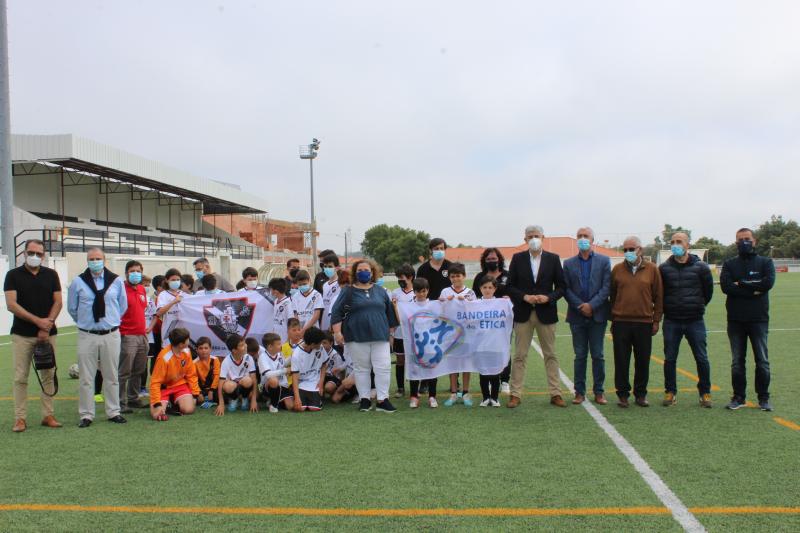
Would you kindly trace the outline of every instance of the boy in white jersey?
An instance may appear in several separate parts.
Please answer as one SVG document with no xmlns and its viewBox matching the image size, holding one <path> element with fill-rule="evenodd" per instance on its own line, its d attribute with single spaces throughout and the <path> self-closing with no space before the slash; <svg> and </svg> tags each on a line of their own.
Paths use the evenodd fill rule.
<svg viewBox="0 0 800 533">
<path fill-rule="evenodd" d="M 216 416 L 223 416 L 225 412 L 224 400 L 228 401 L 227 411 L 234 412 L 238 408 L 240 399 L 242 411 L 250 410 L 253 414 L 258 411 L 257 398 L 256 366 L 251 356 L 247 352 L 246 340 L 238 334 L 231 334 L 225 341 L 230 353 L 223 361 L 220 370 L 217 397 L 221 400 L 215 411 Z"/>
<path fill-rule="evenodd" d="M 272 331 L 280 336 L 282 341 L 288 340 L 287 329 L 289 318 L 296 318 L 296 313 L 291 299 L 287 294 L 287 281 L 283 278 L 272 278 L 268 284 L 273 300 L 273 318 Z"/>
<path fill-rule="evenodd" d="M 294 410 L 298 412 L 306 410 L 311 411 L 318 411 L 322 409 L 322 395 L 324 380 L 327 368 L 327 359 L 320 346 L 325 336 L 322 330 L 313 326 L 304 332 L 303 341 L 295 349 L 291 359 L 292 383 L 294 402 Z"/>
<path fill-rule="evenodd" d="M 390 292 L 390 298 L 395 308 L 399 323 L 400 317 L 397 308 L 397 304 L 403 302 L 412 302 L 414 298 L 413 282 L 415 278 L 415 272 L 412 266 L 408 264 L 402 264 L 395 272 L 398 281 L 399 287 Z M 394 337 L 392 344 L 392 349 L 395 355 L 396 361 L 395 370 L 397 385 L 397 389 L 395 397 L 400 398 L 404 397 L 405 391 L 405 379 L 404 375 L 405 357 L 405 353 L 402 337 Z"/>
<path fill-rule="evenodd" d="M 456 299 L 460 300 L 473 301 L 477 299 L 474 291 L 465 285 L 466 273 L 464 265 L 460 263 L 451 263 L 449 270 L 449 278 L 451 282 L 451 286 L 442 290 L 439 301 L 450 301 Z M 458 391 L 458 373 L 450 374 L 450 398 L 443 403 L 448 407 L 452 406 L 460 399 L 466 407 L 472 407 L 473 403 L 469 392 L 470 376 L 469 372 L 462 372 L 463 387 L 463 391 Z"/>
<path fill-rule="evenodd" d="M 279 404 L 283 401 L 287 409 L 291 409 L 293 405 L 292 393 L 289 388 L 287 374 L 291 374 L 291 368 L 287 367 L 281 349 L 281 339 L 276 333 L 266 333 L 262 339 L 262 348 L 258 357 L 258 366 L 261 377 L 261 385 L 263 393 L 268 399 L 268 408 L 270 413 L 277 413 Z"/>
<path fill-rule="evenodd" d="M 327 331 L 331 329 L 330 318 L 331 310 L 335 301 L 338 296 L 340 288 L 337 273 L 339 265 L 338 257 L 334 255 L 328 255 L 323 260 L 323 270 L 328 279 L 324 284 L 322 293 L 324 309 L 322 313 L 320 330 Z"/>
<path fill-rule="evenodd" d="M 309 271 L 301 270 L 296 273 L 295 280 L 298 289 L 291 297 L 296 312 L 302 328 L 303 332 L 311 327 L 319 327 L 320 321 L 324 308 L 323 298 L 321 294 L 312 287 Z"/>
<path fill-rule="evenodd" d="M 352 363 L 345 357 L 344 353 L 341 353 L 333 346 L 334 340 L 332 332 L 325 332 L 325 336 L 322 342 L 322 346 L 323 356 L 327 358 L 327 371 L 324 380 L 324 392 L 332 398 L 338 389 L 347 381 L 350 383 L 344 389 L 348 389 L 354 385 L 354 377 L 352 374 Z"/>
<path fill-rule="evenodd" d="M 161 333 L 162 341 L 162 349 L 169 345 L 169 340 L 168 336 L 170 331 L 175 328 L 178 317 L 178 309 L 177 305 L 186 294 L 180 290 L 181 282 L 181 274 L 178 269 L 172 268 L 165 273 L 164 290 L 157 296 L 156 307 L 156 314 L 162 321 Z"/>
</svg>

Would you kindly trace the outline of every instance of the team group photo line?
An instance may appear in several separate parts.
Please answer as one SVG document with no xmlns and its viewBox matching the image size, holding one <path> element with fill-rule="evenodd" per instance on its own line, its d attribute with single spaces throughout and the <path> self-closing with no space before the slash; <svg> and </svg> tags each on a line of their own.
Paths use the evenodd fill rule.
<svg viewBox="0 0 800 533">
<path fill-rule="evenodd" d="M 128 260 L 123 272 L 112 272 L 101 247 L 87 250 L 85 270 L 69 282 L 65 309 L 77 326 L 77 362 L 70 361 L 69 376 L 78 379 L 78 428 L 90 428 L 101 403 L 109 423 L 124 424 L 127 415 L 143 409 L 157 422 L 207 409 L 220 417 L 237 412 L 321 411 L 325 403 L 353 403 L 361 411 L 396 412 L 390 397 L 394 353 L 395 401 L 408 399 L 410 409 L 440 407 L 436 389 L 445 389 L 444 407 L 500 407 L 500 393 L 507 394 L 506 408 L 521 407 L 530 347 L 542 355 L 551 405 L 567 408 L 560 384 L 560 366 L 556 351 L 557 301 L 565 298 L 573 351 L 573 405 L 589 401 L 606 406 L 604 341 L 608 333 L 612 337 L 616 403 L 619 408 L 648 407 L 648 386 L 653 338 L 661 332 L 664 357 L 663 407 L 677 404 L 676 363 L 684 337 L 697 365 L 697 406 L 710 409 L 713 405 L 704 313 L 715 292 L 712 270 L 692 251 L 688 234 L 677 231 L 670 238 L 670 257 L 658 266 L 644 256 L 640 238 L 631 235 L 623 243 L 624 260 L 613 266 L 609 257 L 595 251 L 593 229 L 584 226 L 576 232 L 578 254 L 565 260 L 543 249 L 544 229 L 534 224 L 524 229 L 525 248 L 507 261 L 498 248 L 485 248 L 480 259 L 480 271 L 469 285 L 465 265 L 447 259 L 447 243 L 441 238 L 430 239 L 428 259 L 416 268 L 406 263 L 395 270 L 398 288 L 384 288 L 383 268 L 370 259 L 357 259 L 346 269 L 331 249 L 319 253 L 319 273 L 314 276 L 295 259 L 286 262 L 286 274 L 260 285 L 258 269 L 248 266 L 235 284 L 212 270 L 208 258 L 195 259 L 193 274 L 171 268 L 163 273 L 144 272 L 141 262 Z M 27 431 L 28 382 L 32 368 L 41 389 L 41 425 L 50 428 L 63 427 L 56 415 L 58 333 L 55 323 L 65 304 L 58 272 L 47 267 L 44 242 L 32 239 L 24 244 L 23 264 L 7 272 L 3 289 L 12 321 L 14 433 Z M 738 254 L 723 263 L 718 285 L 725 296 L 733 394 L 725 407 L 734 411 L 746 405 L 747 389 L 746 359 L 749 342 L 755 363 L 755 391 L 761 411 L 771 411 L 768 351 L 769 293 L 776 281 L 773 261 L 756 253 L 757 240 L 751 228 L 740 228 L 735 234 Z M 478 374 L 480 400 L 472 395 L 473 374 Z M 587 366 L 591 366 L 591 399 L 587 398 Z M 633 384 L 629 376 L 633 357 Z"/>
</svg>

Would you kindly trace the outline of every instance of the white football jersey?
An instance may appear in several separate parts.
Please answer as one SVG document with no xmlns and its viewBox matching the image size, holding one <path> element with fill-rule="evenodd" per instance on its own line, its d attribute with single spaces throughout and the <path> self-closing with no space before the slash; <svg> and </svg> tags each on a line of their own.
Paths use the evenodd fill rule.
<svg viewBox="0 0 800 533">
<path fill-rule="evenodd" d="M 320 380 L 322 367 L 327 361 L 327 357 L 321 347 L 310 352 L 305 350 L 305 346 L 302 342 L 294 351 L 291 360 L 291 365 L 292 373 L 298 372 L 298 385 L 299 389 L 313 392 L 318 390 L 318 385 Z"/>
<path fill-rule="evenodd" d="M 340 288 L 337 280 L 333 280 L 326 282 L 323 286 L 323 303 L 324 307 L 321 320 L 321 329 L 325 331 L 329 330 L 331 326 L 330 317 L 333 305 L 340 292 Z"/>
<path fill-rule="evenodd" d="M 314 313 L 317 309 L 324 311 L 325 308 L 322 295 L 317 291 L 312 288 L 307 295 L 303 295 L 299 290 L 291 297 L 298 318 L 302 328 L 311 319 Z"/>
<path fill-rule="evenodd" d="M 174 305 L 161 317 L 162 323 L 161 331 L 162 341 L 162 348 L 170 344 L 169 337 L 170 331 L 175 328 L 178 317 L 179 307 L 178 305 Z M 191 296 L 179 290 L 175 296 L 169 291 L 165 290 L 159 294 L 156 303 L 156 308 L 157 310 L 171 303 L 179 296 L 184 297 Z"/>
<path fill-rule="evenodd" d="M 256 372 L 256 368 L 254 360 L 249 354 L 245 354 L 241 361 L 237 363 L 230 354 L 223 360 L 220 370 L 220 379 L 229 380 L 238 382 L 243 378 L 247 376 L 252 372 Z"/>
<path fill-rule="evenodd" d="M 288 319 L 296 316 L 295 310 L 290 297 L 287 296 L 282 299 L 274 302 L 273 307 L 273 319 L 272 332 L 278 334 L 281 338 L 282 343 L 288 341 L 287 326 Z"/>
<path fill-rule="evenodd" d="M 352 370 L 352 364 L 348 360 L 347 355 L 340 355 L 339 352 L 332 348 L 329 352 L 323 348 L 324 355 L 328 358 L 327 374 L 338 377 L 342 374 L 346 378 Z"/>
<path fill-rule="evenodd" d="M 272 371 L 283 370 L 286 366 L 282 351 L 280 351 L 273 356 L 267 350 L 260 346 L 260 349 L 258 359 L 258 365 L 259 371 L 262 377 L 261 381 L 262 385 L 267 382 L 266 373 Z M 288 388 L 288 380 L 286 374 L 283 374 L 278 378 L 280 387 Z"/>
<path fill-rule="evenodd" d="M 410 302 L 414 301 L 415 295 L 413 289 L 411 289 L 407 292 L 399 287 L 390 292 L 390 301 L 399 303 L 406 302 Z"/>
<path fill-rule="evenodd" d="M 439 298 L 447 300 L 451 295 L 456 299 L 463 296 L 463 299 L 469 301 L 473 301 L 477 299 L 475 292 L 471 289 L 466 286 L 459 292 L 452 288 L 452 286 L 443 289 Z"/>
</svg>

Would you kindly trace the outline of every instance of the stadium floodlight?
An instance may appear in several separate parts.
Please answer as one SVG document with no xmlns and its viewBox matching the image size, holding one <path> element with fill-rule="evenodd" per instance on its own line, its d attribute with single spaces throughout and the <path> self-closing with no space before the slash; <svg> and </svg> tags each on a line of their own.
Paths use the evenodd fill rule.
<svg viewBox="0 0 800 533">
<path fill-rule="evenodd" d="M 312 138 L 312 142 L 307 145 L 299 145 L 299 158 L 308 160 L 310 165 L 310 191 L 311 231 L 311 238 L 312 252 L 311 263 L 315 272 L 317 269 L 317 264 L 316 260 L 317 252 L 316 225 L 314 203 L 314 189 L 313 166 L 313 161 L 317 156 L 320 145 L 320 141 L 316 138 Z"/>
</svg>

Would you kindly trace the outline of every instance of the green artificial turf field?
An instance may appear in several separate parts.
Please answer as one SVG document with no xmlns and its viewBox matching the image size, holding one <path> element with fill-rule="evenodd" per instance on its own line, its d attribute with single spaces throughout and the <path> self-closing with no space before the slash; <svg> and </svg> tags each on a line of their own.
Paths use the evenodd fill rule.
<svg viewBox="0 0 800 533">
<path fill-rule="evenodd" d="M 106 423 L 100 404 L 96 423 L 87 429 L 77 429 L 77 381 L 67 379 L 66 368 L 74 360 L 76 335 L 65 329 L 59 341 L 61 387 L 55 413 L 66 426 L 57 431 L 40 427 L 38 399 L 29 401 L 28 432 L 12 435 L 13 417 L 11 355 L 8 336 L 0 338 L 0 471 L 0 531 L 68 530 L 73 531 L 242 529 L 275 530 L 399 529 L 673 531 L 682 529 L 645 482 L 582 406 L 550 407 L 539 353 L 531 349 L 527 380 L 528 393 L 517 410 L 462 407 L 408 410 L 407 400 L 396 400 L 397 414 L 359 413 L 353 405 L 327 406 L 321 413 L 233 413 L 217 419 L 208 411 L 159 423 L 150 420 L 146 410 L 135 413 L 123 427 Z M 681 349 L 678 404 L 669 408 L 660 406 L 664 373 L 654 358 L 650 374 L 651 407 L 622 410 L 612 403 L 599 409 L 709 531 L 800 531 L 800 490 L 796 487 L 800 462 L 800 370 L 797 347 L 800 342 L 800 274 L 780 274 L 772 294 L 770 346 L 773 414 L 750 408 L 732 412 L 722 408 L 730 395 L 730 358 L 724 319 L 724 295 L 717 289 L 707 317 L 715 406 L 710 410 L 697 407 L 693 360 L 685 342 Z M 562 369 L 572 378 L 572 353 L 568 327 L 561 322 L 557 347 Z M 613 392 L 613 359 L 609 339 L 606 343 L 606 389 Z M 752 359 L 748 360 L 749 398 L 754 400 Z M 654 339 L 653 356 L 662 357 L 661 334 Z M 30 396 L 38 395 L 38 385 L 31 375 Z M 444 380 L 440 380 L 440 401 L 445 398 Z"/>
</svg>

